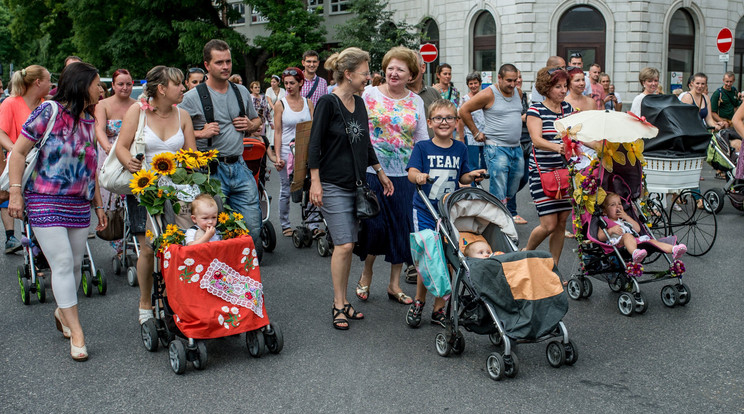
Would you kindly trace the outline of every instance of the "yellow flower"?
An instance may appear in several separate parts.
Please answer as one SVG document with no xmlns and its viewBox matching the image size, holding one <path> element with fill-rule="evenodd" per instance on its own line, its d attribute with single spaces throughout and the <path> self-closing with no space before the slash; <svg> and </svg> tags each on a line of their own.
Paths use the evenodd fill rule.
<svg viewBox="0 0 744 414">
<path fill-rule="evenodd" d="M 154 236 L 154 234 L 149 230 L 147 230 L 146 233 L 146 237 L 151 240 L 153 240 Z"/>
<path fill-rule="evenodd" d="M 157 195 L 158 198 L 162 198 L 164 193 L 162 189 L 159 189 Z"/>
<path fill-rule="evenodd" d="M 218 222 L 222 224 L 223 224 L 229 220 L 229 215 L 226 213 L 225 212 L 221 212 L 218 216 Z"/>
<path fill-rule="evenodd" d="M 642 164 L 646 162 L 643 156 L 644 144 L 643 140 L 639 139 L 633 143 L 624 143 L 623 145 L 626 150 L 628 160 L 633 167 L 638 159 Z"/>
<path fill-rule="evenodd" d="M 214 149 L 213 149 L 203 153 L 203 154 L 207 161 L 211 160 L 217 157 L 219 152 L 218 150 Z"/>
<path fill-rule="evenodd" d="M 200 167 L 199 158 L 200 155 L 198 151 L 188 149 L 188 150 L 181 149 L 175 156 L 177 160 L 187 167 L 192 169 L 196 169 Z"/>
<path fill-rule="evenodd" d="M 148 187 L 154 183 L 157 177 L 152 171 L 148 170 L 141 170 L 133 174 L 133 178 L 130 182 L 130 187 L 134 195 L 141 193 L 144 189 Z"/>
<path fill-rule="evenodd" d="M 234 219 L 237 220 L 241 220 L 243 219 L 243 215 L 241 213 L 235 212 L 233 215 Z"/>
<path fill-rule="evenodd" d="M 174 224 L 168 224 L 166 228 L 166 234 L 171 235 L 173 235 L 179 232 L 180 232 L 180 230 L 178 226 Z"/>
<path fill-rule="evenodd" d="M 166 152 L 155 155 L 152 160 L 152 168 L 159 174 L 166 175 L 170 175 L 175 172 L 177 167 L 174 154 L 169 152 Z"/>
<path fill-rule="evenodd" d="M 621 165 L 625 165 L 626 161 L 625 154 L 619 151 L 619 146 L 618 144 L 605 141 L 603 145 L 601 156 L 601 160 L 604 167 L 608 172 L 612 172 L 614 163 Z"/>
</svg>

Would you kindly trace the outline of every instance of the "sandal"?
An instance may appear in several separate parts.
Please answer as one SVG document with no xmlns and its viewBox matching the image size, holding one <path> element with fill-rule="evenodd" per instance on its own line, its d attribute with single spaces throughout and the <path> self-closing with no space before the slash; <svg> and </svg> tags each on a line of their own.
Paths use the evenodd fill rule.
<svg viewBox="0 0 744 414">
<path fill-rule="evenodd" d="M 528 224 L 528 221 L 518 215 L 517 215 L 513 217 L 513 220 L 515 224 Z"/>
<path fill-rule="evenodd" d="M 341 330 L 349 330 L 349 323 L 347 319 L 343 318 L 338 318 L 339 315 L 343 315 L 345 308 L 335 308 L 334 304 L 332 308 L 333 320 L 333 328 Z"/>
<path fill-rule="evenodd" d="M 409 296 L 407 295 L 403 292 L 393 293 L 387 292 L 388 297 L 390 300 L 394 300 L 401 304 L 408 305 L 412 304 L 413 303 L 413 299 Z"/>
<path fill-rule="evenodd" d="M 60 309 L 56 308 L 54 312 L 55 321 L 56 327 L 59 331 L 63 333 L 63 335 L 66 339 L 70 339 L 71 335 L 70 329 L 62 323 L 60 315 Z"/>
<path fill-rule="evenodd" d="M 445 312 L 444 308 L 438 310 L 433 312 L 431 316 L 431 323 L 436 325 L 440 325 L 441 327 L 445 327 L 446 319 Z"/>
<path fill-rule="evenodd" d="M 725 173 L 721 171 L 720 171 L 715 174 L 715 178 L 718 179 L 722 180 L 726 180 L 727 178 Z"/>
<path fill-rule="evenodd" d="M 139 323 L 140 325 L 144 324 L 147 320 L 155 318 L 154 317 L 152 309 L 139 309 Z"/>
<path fill-rule="evenodd" d="M 365 286 L 360 283 L 358 283 L 356 287 L 356 295 L 360 300 L 365 301 L 368 299 L 369 295 L 369 290 L 370 286 L 369 285 Z"/>
<path fill-rule="evenodd" d="M 318 228 L 312 230 L 312 237 L 315 239 L 325 236 L 325 231 L 322 230 Z"/>
<path fill-rule="evenodd" d="M 407 313 L 406 318 L 406 323 L 412 328 L 416 328 L 420 325 L 422 312 L 424 307 L 425 303 L 417 299 L 410 307 Z"/>
<path fill-rule="evenodd" d="M 565 238 L 574 239 L 576 237 L 573 233 L 566 230 L 564 234 Z"/>
<path fill-rule="evenodd" d="M 293 233 L 293 229 L 291 228 L 285 228 L 287 229 L 283 229 L 282 232 L 283 236 L 287 237 L 291 237 Z"/>
<path fill-rule="evenodd" d="M 344 305 L 343 310 L 344 315 L 349 319 L 355 320 L 359 320 L 364 319 L 364 315 L 360 312 L 358 312 L 354 309 L 352 307 L 350 303 L 348 303 Z"/>
</svg>

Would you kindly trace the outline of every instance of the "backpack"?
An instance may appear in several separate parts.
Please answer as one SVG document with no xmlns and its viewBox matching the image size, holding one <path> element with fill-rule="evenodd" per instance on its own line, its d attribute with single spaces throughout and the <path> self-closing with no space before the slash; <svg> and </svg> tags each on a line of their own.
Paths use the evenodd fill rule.
<svg viewBox="0 0 744 414">
<path fill-rule="evenodd" d="M 215 121 L 214 116 L 214 110 L 210 94 L 206 83 L 199 83 L 196 87 L 205 117 L 206 123 L 211 123 Z M 245 108 L 240 91 L 235 83 L 228 82 L 232 89 L 237 99 L 239 110 L 239 117 L 242 117 L 246 115 Z M 212 138 L 209 138 L 207 146 L 212 147 Z"/>
</svg>

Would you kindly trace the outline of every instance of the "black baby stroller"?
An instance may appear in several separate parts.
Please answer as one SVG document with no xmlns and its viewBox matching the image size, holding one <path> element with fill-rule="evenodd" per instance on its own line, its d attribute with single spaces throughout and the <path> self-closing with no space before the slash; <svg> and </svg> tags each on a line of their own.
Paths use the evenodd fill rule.
<svg viewBox="0 0 744 414">
<path fill-rule="evenodd" d="M 114 207 L 124 213 L 123 214 L 122 236 L 117 247 L 119 253 L 114 255 L 111 260 L 114 274 L 119 275 L 124 271 L 126 272 L 127 282 L 130 286 L 134 287 L 138 285 L 137 272 L 136 266 L 139 255 L 139 245 L 136 238 L 130 226 L 130 216 L 128 204 L 122 199 L 116 202 Z"/>
<path fill-rule="evenodd" d="M 446 262 L 453 268 L 452 295 L 446 309 L 446 325 L 443 332 L 437 333 L 435 342 L 438 355 L 460 354 L 464 351 L 465 341 L 459 327 L 481 335 L 488 335 L 494 345 L 503 347 L 503 351 L 490 353 L 486 362 L 486 369 L 491 379 L 500 380 L 505 376 L 511 378 L 518 374 L 519 362 L 513 348 L 513 344 L 549 341 L 546 351 L 548 361 L 552 367 L 575 364 L 578 356 L 575 344 L 569 340 L 567 329 L 561 319 L 567 311 L 569 305 L 550 253 L 538 251 L 517 252 L 518 237 L 511 215 L 504 205 L 491 194 L 478 187 L 465 187 L 445 196 L 439 204 L 442 221 L 441 231 Z M 494 251 L 506 252 L 486 259 L 466 258 L 459 248 L 459 241 L 463 231 L 483 236 Z M 419 195 L 435 219 L 440 221 L 440 217 L 418 185 Z"/>
<path fill-rule="evenodd" d="M 730 142 L 734 133 L 732 129 L 728 129 L 715 133 L 708 149 L 706 161 L 715 169 L 723 172 L 725 176 L 726 182 L 723 188 L 714 188 L 710 189 L 704 193 L 704 197 L 709 203 L 712 210 L 717 214 L 721 212 L 724 206 L 725 198 L 728 197 L 733 207 L 740 211 L 744 211 L 744 180 L 736 178 L 744 176 L 744 171 L 737 171 L 737 164 L 738 160 L 741 155 L 732 147 Z M 739 138 L 736 134 L 735 138 Z"/>
</svg>

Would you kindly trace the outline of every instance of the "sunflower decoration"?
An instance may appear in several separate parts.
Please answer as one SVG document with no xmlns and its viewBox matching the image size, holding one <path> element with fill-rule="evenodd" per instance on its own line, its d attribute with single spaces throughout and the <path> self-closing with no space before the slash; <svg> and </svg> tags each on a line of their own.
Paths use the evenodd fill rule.
<svg viewBox="0 0 744 414">
<path fill-rule="evenodd" d="M 200 158 L 204 158 L 199 151 L 188 149 L 180 149 L 175 156 L 180 163 L 187 168 L 193 169 L 197 169 L 202 166 L 200 162 Z"/>
<path fill-rule="evenodd" d="M 185 240 L 185 235 L 177 225 L 169 224 L 164 232 L 160 235 L 152 240 L 153 248 L 159 252 L 159 253 L 163 253 L 171 244 L 180 244 Z M 154 236 L 150 231 L 149 236 Z"/>
<path fill-rule="evenodd" d="M 227 213 L 223 212 L 218 215 L 218 225 L 216 226 L 221 235 L 223 240 L 226 239 L 234 238 L 250 234 L 245 223 L 242 219 L 243 217 L 240 213 L 234 212 Z"/>
<path fill-rule="evenodd" d="M 627 154 L 627 161 L 634 167 L 637 159 L 642 165 L 646 162 L 643 156 L 644 147 L 644 143 L 642 139 L 640 139 L 632 143 L 624 143 L 623 146 L 625 147 Z"/>
<path fill-rule="evenodd" d="M 229 221 L 229 214 L 225 212 L 221 212 L 218 216 L 218 223 L 223 224 L 227 222 L 228 219 Z"/>
<path fill-rule="evenodd" d="M 154 184 L 158 176 L 150 170 L 143 169 L 133 174 L 133 178 L 130 182 L 130 188 L 132 189 L 132 193 L 136 195 L 141 193 L 147 188 Z"/>
<path fill-rule="evenodd" d="M 626 165 L 626 158 L 624 153 L 619 150 L 619 144 L 606 141 L 603 144 L 601 153 L 600 153 L 602 165 L 607 172 L 612 172 L 614 163 L 621 165 Z"/>
<path fill-rule="evenodd" d="M 174 154 L 170 152 L 165 152 L 158 154 L 153 157 L 151 165 L 153 169 L 157 174 L 169 176 L 176 171 L 177 165 Z"/>
</svg>

